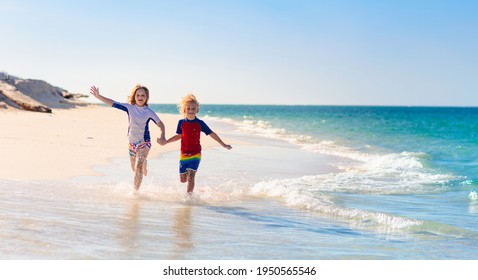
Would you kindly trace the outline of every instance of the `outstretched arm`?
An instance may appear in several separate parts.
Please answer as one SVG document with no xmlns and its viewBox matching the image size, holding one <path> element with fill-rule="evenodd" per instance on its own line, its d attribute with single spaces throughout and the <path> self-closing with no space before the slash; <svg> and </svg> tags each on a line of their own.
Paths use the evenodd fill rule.
<svg viewBox="0 0 478 280">
<path fill-rule="evenodd" d="M 212 132 L 209 136 L 219 143 L 221 146 L 227 149 L 231 149 L 232 147 L 231 145 L 227 144 L 224 143 L 218 135 L 214 132 Z"/>
<path fill-rule="evenodd" d="M 100 89 L 95 86 L 92 86 L 90 89 L 90 93 L 95 97 L 104 103 L 110 106 L 112 106 L 114 102 L 113 100 L 103 96 L 100 94 L 99 90 Z"/>
</svg>

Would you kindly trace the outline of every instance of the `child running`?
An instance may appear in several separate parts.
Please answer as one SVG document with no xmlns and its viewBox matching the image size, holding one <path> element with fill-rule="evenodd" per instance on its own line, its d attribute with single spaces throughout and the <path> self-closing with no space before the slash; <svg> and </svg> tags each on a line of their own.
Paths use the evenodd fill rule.
<svg viewBox="0 0 478 280">
<path fill-rule="evenodd" d="M 156 140 L 160 145 L 164 145 L 166 141 L 165 138 L 165 126 L 155 112 L 148 107 L 149 91 L 145 86 L 136 85 L 132 90 L 127 103 L 120 103 L 101 95 L 98 88 L 95 86 L 90 87 L 90 93 L 98 99 L 108 105 L 124 111 L 128 114 L 129 124 L 128 132 L 129 146 L 129 153 L 131 165 L 134 175 L 134 188 L 137 192 L 142 184 L 143 176 L 147 176 L 147 159 L 151 146 L 149 127 L 149 122 L 152 121 L 161 129 L 161 136 Z"/>
<path fill-rule="evenodd" d="M 170 138 L 166 142 L 166 144 L 174 142 L 181 139 L 179 171 L 180 175 L 180 182 L 184 183 L 187 182 L 187 193 L 192 194 L 195 184 L 195 175 L 198 169 L 201 157 L 200 133 L 203 132 L 207 135 L 209 135 L 223 147 L 230 150 L 232 146 L 224 143 L 217 134 L 208 127 L 205 122 L 197 118 L 196 115 L 199 111 L 199 103 L 193 94 L 190 94 L 183 97 L 178 107 L 180 113 L 184 115 L 184 119 L 179 120 L 177 128 L 176 135 Z"/>
</svg>

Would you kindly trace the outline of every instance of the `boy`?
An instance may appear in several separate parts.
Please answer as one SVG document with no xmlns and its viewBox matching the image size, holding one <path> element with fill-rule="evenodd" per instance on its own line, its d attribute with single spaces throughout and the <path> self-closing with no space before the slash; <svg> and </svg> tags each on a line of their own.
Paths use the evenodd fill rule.
<svg viewBox="0 0 478 280">
<path fill-rule="evenodd" d="M 217 134 L 208 127 L 205 122 L 197 118 L 196 115 L 199 111 L 199 103 L 193 94 L 190 94 L 183 97 L 178 107 L 180 113 L 184 115 L 184 119 L 179 120 L 177 128 L 176 135 L 168 139 L 165 144 L 167 144 L 181 139 L 180 166 L 179 170 L 180 176 L 180 181 L 183 183 L 187 182 L 187 193 L 192 194 L 195 184 L 195 177 L 201 158 L 200 132 L 204 132 L 207 136 L 208 134 L 222 146 L 227 149 L 231 149 L 232 146 L 224 143 Z"/>
</svg>

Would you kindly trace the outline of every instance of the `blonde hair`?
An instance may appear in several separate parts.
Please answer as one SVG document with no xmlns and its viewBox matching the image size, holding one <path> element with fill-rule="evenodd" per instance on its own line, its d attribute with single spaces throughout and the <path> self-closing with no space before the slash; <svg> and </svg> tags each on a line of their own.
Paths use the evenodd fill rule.
<svg viewBox="0 0 478 280">
<path fill-rule="evenodd" d="M 191 102 L 196 104 L 198 108 L 198 113 L 199 111 L 199 107 L 200 105 L 196 98 L 194 94 L 189 94 L 183 97 L 182 98 L 180 102 L 177 106 L 178 109 L 181 114 L 185 115 L 185 111 L 187 104 Z"/>
<path fill-rule="evenodd" d="M 149 94 L 149 90 L 147 87 L 137 84 L 132 90 L 128 98 L 128 103 L 134 105 L 136 104 L 135 95 L 137 91 L 137 90 L 142 89 L 146 92 L 146 99 L 145 106 L 148 106 Z"/>
</svg>

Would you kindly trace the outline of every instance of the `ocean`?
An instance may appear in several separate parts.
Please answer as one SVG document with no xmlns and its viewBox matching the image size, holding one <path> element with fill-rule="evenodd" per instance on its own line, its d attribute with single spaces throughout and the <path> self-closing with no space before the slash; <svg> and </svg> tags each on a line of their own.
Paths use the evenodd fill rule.
<svg viewBox="0 0 478 280">
<path fill-rule="evenodd" d="M 125 158 L 110 159 L 112 164 L 94 167 L 105 175 L 98 177 L 83 176 L 60 182 L 52 181 L 27 182 L 0 180 L 0 224 L 0 259 L 228 259 L 304 260 L 443 260 L 478 259 L 478 108 L 327 106 L 222 105 L 202 104 L 198 116 L 225 140 L 234 139 L 241 142 L 228 151 L 219 146 L 204 151 L 193 197 L 185 196 L 185 186 L 179 183 L 177 171 L 178 152 L 170 152 L 149 160 L 149 173 L 144 182 L 139 197 L 133 196 L 129 160 Z M 160 114 L 177 114 L 176 106 L 171 104 L 151 104 L 151 108 Z"/>
</svg>

